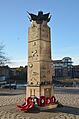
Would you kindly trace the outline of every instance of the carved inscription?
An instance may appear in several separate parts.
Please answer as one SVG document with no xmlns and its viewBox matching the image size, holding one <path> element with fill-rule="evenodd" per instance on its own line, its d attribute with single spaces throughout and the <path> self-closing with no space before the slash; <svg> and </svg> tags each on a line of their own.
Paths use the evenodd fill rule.
<svg viewBox="0 0 79 119">
<path fill-rule="evenodd" d="M 35 75 L 40 75 L 36 72 L 32 72 L 32 75 L 37 76 Z"/>
</svg>

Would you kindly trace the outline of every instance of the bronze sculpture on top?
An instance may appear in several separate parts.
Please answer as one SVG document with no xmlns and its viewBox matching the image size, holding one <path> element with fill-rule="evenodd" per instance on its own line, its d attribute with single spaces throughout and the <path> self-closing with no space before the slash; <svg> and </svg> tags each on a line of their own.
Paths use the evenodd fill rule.
<svg viewBox="0 0 79 119">
<path fill-rule="evenodd" d="M 36 23 L 40 24 L 44 21 L 45 21 L 49 22 L 51 17 L 50 13 L 43 14 L 42 10 L 41 12 L 40 10 L 38 13 L 38 15 L 37 15 L 27 12 L 30 16 L 29 20 L 30 19 L 31 22 L 32 20 L 38 22 Z M 50 15 L 50 16 L 49 17 L 49 15 Z"/>
</svg>

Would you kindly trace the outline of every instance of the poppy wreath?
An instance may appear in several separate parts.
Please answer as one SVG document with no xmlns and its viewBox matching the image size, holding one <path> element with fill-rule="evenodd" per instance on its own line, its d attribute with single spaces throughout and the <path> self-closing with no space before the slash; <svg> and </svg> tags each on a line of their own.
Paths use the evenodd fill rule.
<svg viewBox="0 0 79 119">
<path fill-rule="evenodd" d="M 20 108 L 20 111 L 24 110 L 28 110 L 34 107 L 34 103 L 32 102 L 33 101 L 29 102 L 29 104 L 25 106 Z"/>
<path fill-rule="evenodd" d="M 46 100 L 46 105 L 52 104 L 51 103 L 51 97 L 47 97 Z"/>
<path fill-rule="evenodd" d="M 39 99 L 36 97 L 34 97 L 33 100 L 35 105 L 38 105 L 39 103 Z"/>
<path fill-rule="evenodd" d="M 27 105 L 30 101 L 31 103 L 33 99 L 30 97 L 29 97 L 26 99 Z"/>
<path fill-rule="evenodd" d="M 55 104 L 56 103 L 56 99 L 53 95 L 51 98 L 51 104 Z"/>
<path fill-rule="evenodd" d="M 41 96 L 39 100 L 39 106 L 45 106 L 45 100 L 46 100 L 45 96 Z"/>
</svg>

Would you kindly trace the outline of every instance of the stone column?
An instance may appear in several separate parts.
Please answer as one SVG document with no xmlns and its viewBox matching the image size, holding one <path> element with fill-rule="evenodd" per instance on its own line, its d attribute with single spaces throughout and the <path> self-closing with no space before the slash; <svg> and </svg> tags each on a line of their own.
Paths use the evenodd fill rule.
<svg viewBox="0 0 79 119">
<path fill-rule="evenodd" d="M 48 25 L 47 26 L 47 21 L 42 20 L 44 21 L 41 23 L 37 23 L 36 21 L 32 21 L 32 23 L 28 30 L 28 80 L 26 92 L 26 97 L 31 96 L 35 96 L 39 98 L 40 96 L 44 96 L 48 97 L 53 95 L 52 80 L 52 76 L 51 59 L 51 46 L 50 29 Z"/>
</svg>

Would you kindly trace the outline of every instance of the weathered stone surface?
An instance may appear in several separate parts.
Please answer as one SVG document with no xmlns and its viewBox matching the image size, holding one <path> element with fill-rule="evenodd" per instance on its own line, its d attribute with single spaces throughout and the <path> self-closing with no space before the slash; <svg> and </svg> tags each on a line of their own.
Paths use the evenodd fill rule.
<svg viewBox="0 0 79 119">
<path fill-rule="evenodd" d="M 48 25 L 47 26 L 47 21 L 44 21 L 40 24 L 39 24 L 35 21 L 34 20 L 28 30 L 28 83 L 26 92 L 27 96 L 27 97 L 32 95 L 35 96 L 40 97 L 41 95 L 44 96 L 51 96 L 53 95 L 52 78 L 51 60 L 51 46 L 50 29 Z"/>
</svg>

